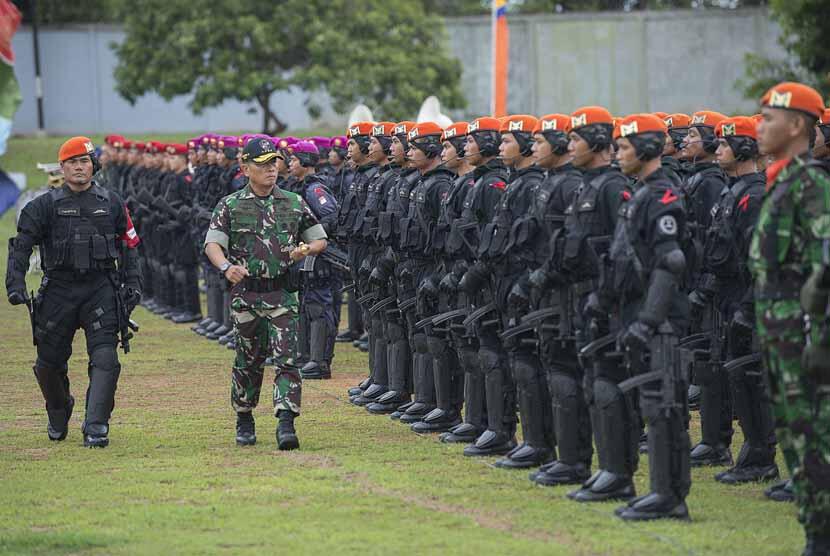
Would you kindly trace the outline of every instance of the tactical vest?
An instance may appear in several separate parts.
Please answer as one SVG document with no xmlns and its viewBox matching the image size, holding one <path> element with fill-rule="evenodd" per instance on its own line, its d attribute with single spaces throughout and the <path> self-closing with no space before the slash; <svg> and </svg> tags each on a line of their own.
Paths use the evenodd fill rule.
<svg viewBox="0 0 830 556">
<path fill-rule="evenodd" d="M 417 247 L 417 250 L 432 256 L 438 255 L 437 247 L 433 240 L 439 217 L 441 204 L 449 194 L 452 182 L 452 174 L 446 169 L 439 167 L 423 177 L 415 198 L 415 215 L 417 219 L 417 224 L 420 230 L 419 235 L 423 243 Z M 438 191 L 442 186 L 444 190 L 436 205 L 432 202 Z"/>
<path fill-rule="evenodd" d="M 412 191 L 418 182 L 420 175 L 416 170 L 408 169 L 401 171 L 395 184 L 388 189 L 385 208 L 379 215 L 379 238 L 383 244 L 394 249 L 400 248 L 401 228 L 401 221 L 408 215 L 410 196 Z"/>
<path fill-rule="evenodd" d="M 474 183 L 472 176 L 468 174 L 456 178 L 448 194 L 442 199 L 440 211 L 433 239 L 433 247 L 435 251 L 450 257 L 455 253 L 448 246 L 450 236 L 453 222 L 461 216 L 463 209 L 463 204 L 469 189 Z"/>
<path fill-rule="evenodd" d="M 577 281 L 597 278 L 599 258 L 607 248 L 606 243 L 597 241 L 594 245 L 589 245 L 590 238 L 609 237 L 613 232 L 603 220 L 602 214 L 611 212 L 611 208 L 600 206 L 604 201 L 603 191 L 607 184 L 622 177 L 619 171 L 608 169 L 588 181 L 584 181 L 575 195 L 574 200 L 565 212 L 565 227 L 567 231 L 562 252 L 559 256 L 561 267 Z"/>
<path fill-rule="evenodd" d="M 94 184 L 91 188 L 79 194 L 73 194 L 65 187 L 53 189 L 49 192 L 52 202 L 52 209 L 50 235 L 43 249 L 43 263 L 47 272 L 55 270 L 70 270 L 82 273 L 92 271 L 106 271 L 115 269 L 118 256 L 115 223 L 117 215 L 114 214 L 109 191 Z"/>
<path fill-rule="evenodd" d="M 461 216 L 453 221 L 449 237 L 447 241 L 447 251 L 457 254 L 464 252 L 464 257 L 470 259 L 477 258 L 481 242 L 487 223 L 486 218 L 490 215 L 494 216 L 497 210 L 498 202 L 488 206 L 487 196 L 490 188 L 497 188 L 500 193 L 498 201 L 506 188 L 506 183 L 509 179 L 508 170 L 502 165 L 492 167 L 487 166 L 476 168 L 474 173 L 475 183 L 468 191 L 463 201 L 462 206 Z"/>
</svg>

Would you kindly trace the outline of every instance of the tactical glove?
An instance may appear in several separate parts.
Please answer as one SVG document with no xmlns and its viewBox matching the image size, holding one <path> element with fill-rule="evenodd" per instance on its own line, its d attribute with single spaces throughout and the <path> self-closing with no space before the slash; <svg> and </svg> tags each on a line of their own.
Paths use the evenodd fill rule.
<svg viewBox="0 0 830 556">
<path fill-rule="evenodd" d="M 125 309 L 128 315 L 132 313 L 135 308 L 139 303 L 141 299 L 141 291 L 135 288 L 130 287 L 126 287 L 125 292 L 124 299 Z"/>
<path fill-rule="evenodd" d="M 16 289 L 8 292 L 8 299 L 11 305 L 19 305 L 28 303 L 29 297 L 25 289 Z"/>
<path fill-rule="evenodd" d="M 387 278 L 384 272 L 379 267 L 375 267 L 371 272 L 369 276 L 369 281 L 370 285 L 375 287 L 379 287 L 383 286 L 387 282 Z"/>
<path fill-rule="evenodd" d="M 476 263 L 466 271 L 459 283 L 460 288 L 469 294 L 475 294 L 485 282 L 487 278 L 487 269 L 480 263 Z"/>
<path fill-rule="evenodd" d="M 627 328 L 622 337 L 622 344 L 632 351 L 642 352 L 647 350 L 650 342 L 654 335 L 656 329 L 640 321 L 636 321 Z"/>
<path fill-rule="evenodd" d="M 743 351 L 751 350 L 752 337 L 754 329 L 754 324 L 742 310 L 738 310 L 734 314 L 729 324 L 728 333 L 728 340 L 733 349 L 739 347 Z"/>
<path fill-rule="evenodd" d="M 527 307 L 529 300 L 529 295 L 521 283 L 514 284 L 509 293 L 507 301 L 509 306 L 515 309 L 521 309 Z"/>
<path fill-rule="evenodd" d="M 456 293 L 459 288 L 459 280 L 454 273 L 450 272 L 440 281 L 439 286 L 440 290 L 443 292 L 451 295 Z"/>
<path fill-rule="evenodd" d="M 584 313 L 589 317 L 593 319 L 606 319 L 608 316 L 608 312 L 603 306 L 597 293 L 593 292 L 589 294 L 584 307 Z"/>
</svg>

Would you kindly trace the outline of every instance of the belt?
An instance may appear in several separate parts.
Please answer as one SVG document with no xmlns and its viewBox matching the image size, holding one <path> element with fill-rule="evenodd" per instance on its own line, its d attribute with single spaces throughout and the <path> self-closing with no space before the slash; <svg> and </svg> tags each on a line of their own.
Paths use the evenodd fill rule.
<svg viewBox="0 0 830 556">
<path fill-rule="evenodd" d="M 256 293 L 265 293 L 284 289 L 285 283 L 285 279 L 281 276 L 276 278 L 270 278 L 266 279 L 262 278 L 245 278 L 241 283 L 242 288 L 244 291 L 248 291 Z"/>
<path fill-rule="evenodd" d="M 77 270 L 71 269 L 51 270 L 47 269 L 45 273 L 46 277 L 53 280 L 70 281 L 81 280 L 85 280 L 91 277 L 105 276 L 115 271 L 115 268 L 109 269 L 99 269 Z"/>
</svg>

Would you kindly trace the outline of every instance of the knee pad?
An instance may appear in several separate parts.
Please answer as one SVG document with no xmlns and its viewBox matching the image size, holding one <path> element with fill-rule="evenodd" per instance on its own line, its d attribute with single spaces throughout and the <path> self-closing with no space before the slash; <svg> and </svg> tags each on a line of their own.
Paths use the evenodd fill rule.
<svg viewBox="0 0 830 556">
<path fill-rule="evenodd" d="M 639 401 L 640 411 L 644 420 L 648 422 L 661 416 L 662 393 L 658 390 L 641 387 L 639 390 Z"/>
<path fill-rule="evenodd" d="M 500 352 L 492 348 L 484 347 L 480 349 L 478 354 L 481 368 L 486 375 L 502 367 L 503 360 Z"/>
<path fill-rule="evenodd" d="M 419 353 L 424 354 L 428 353 L 428 347 L 427 338 L 426 334 L 422 333 L 413 333 L 413 346 L 415 350 Z"/>
<path fill-rule="evenodd" d="M 389 342 L 391 343 L 406 340 L 405 329 L 398 323 L 391 320 L 386 328 L 386 335 Z"/>
<path fill-rule="evenodd" d="M 99 346 L 92 351 L 90 355 L 90 365 L 95 368 L 104 371 L 111 370 L 118 373 L 121 369 L 115 346 Z"/>
<path fill-rule="evenodd" d="M 532 384 L 538 377 L 541 370 L 537 360 L 531 357 L 525 356 L 518 356 L 514 358 L 511 366 L 514 374 L 514 378 L 518 384 L 523 386 Z"/>
<path fill-rule="evenodd" d="M 427 336 L 427 343 L 429 352 L 434 356 L 440 356 L 444 354 L 449 348 L 449 342 L 444 338 L 436 336 Z"/>
<path fill-rule="evenodd" d="M 480 361 L 478 351 L 473 349 L 462 349 L 458 351 L 459 363 L 466 372 L 477 373 L 480 369 Z"/>
<path fill-rule="evenodd" d="M 572 376 L 561 372 L 554 372 L 549 375 L 549 386 L 552 398 L 558 401 L 574 398 L 578 395 L 579 390 L 579 386 L 576 379 Z"/>
<path fill-rule="evenodd" d="M 604 408 L 616 403 L 623 401 L 624 396 L 617 384 L 602 378 L 598 378 L 594 385 L 594 396 L 597 407 Z"/>
</svg>

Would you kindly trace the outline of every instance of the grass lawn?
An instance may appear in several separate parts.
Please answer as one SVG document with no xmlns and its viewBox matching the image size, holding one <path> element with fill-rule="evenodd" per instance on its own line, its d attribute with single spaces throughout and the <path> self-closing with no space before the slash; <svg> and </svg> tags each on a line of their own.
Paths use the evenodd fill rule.
<svg viewBox="0 0 830 556">
<path fill-rule="evenodd" d="M 30 369 L 34 358 L 26 309 L 10 306 L 3 298 L 0 302 L 0 354 L 0 554 L 203 554 L 207 553 L 360 554 L 601 554 L 788 555 L 800 553 L 803 541 L 794 506 L 766 501 L 761 484 L 727 488 L 711 479 L 717 469 L 694 470 L 692 491 L 688 503 L 693 521 L 626 524 L 611 515 L 617 503 L 581 505 L 565 499 L 567 489 L 532 486 L 525 473 L 494 469 L 491 459 L 469 459 L 461 454 L 462 446 L 443 445 L 432 436 L 417 436 L 404 426 L 350 405 L 344 391 L 365 375 L 367 355 L 338 343 L 333 380 L 305 382 L 303 416 L 297 421 L 302 450 L 285 453 L 276 450 L 268 387 L 263 390 L 263 404 L 256 410 L 259 443 L 243 450 L 234 445 L 234 416 L 229 404 L 231 352 L 192 334 L 188 326 L 174 325 L 139 308 L 133 316 L 143 326 L 128 355 L 121 355 L 122 371 L 108 449 L 92 451 L 81 448 L 82 402 L 71 419 L 69 438 L 60 444 L 47 441 L 44 404 Z M 62 139 L 13 140 L 0 168 L 23 171 L 46 150 L 55 152 Z M 73 393 L 80 402 L 86 389 L 87 355 L 79 332 L 70 366 Z M 14 231 L 11 211 L 0 220 L 1 270 L 5 274 L 7 240 Z M 636 478 L 638 493 L 648 491 L 647 463 L 643 457 Z M 693 414 L 693 442 L 700 436 Z M 742 439 L 736 434 L 735 454 Z M 31 276 L 32 289 L 40 278 Z"/>
</svg>

